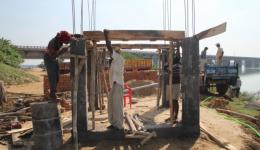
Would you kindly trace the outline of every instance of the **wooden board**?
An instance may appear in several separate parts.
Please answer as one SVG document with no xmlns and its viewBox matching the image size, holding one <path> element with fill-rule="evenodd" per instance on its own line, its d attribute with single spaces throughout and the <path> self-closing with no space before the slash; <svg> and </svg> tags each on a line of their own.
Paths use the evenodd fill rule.
<svg viewBox="0 0 260 150">
<path fill-rule="evenodd" d="M 112 44 L 112 46 L 119 47 L 122 49 L 169 49 L 169 44 Z M 106 48 L 106 45 L 104 44 L 97 44 L 97 48 Z"/>
<path fill-rule="evenodd" d="M 226 23 L 223 23 L 217 26 L 206 30 L 199 33 L 195 35 L 199 40 L 207 38 L 218 35 L 219 34 L 224 33 L 226 30 L 226 24 L 228 23 L 224 22 Z"/>
<path fill-rule="evenodd" d="M 184 31 L 173 31 L 155 30 L 108 30 L 108 39 L 111 40 L 127 41 L 130 40 L 147 40 L 151 41 L 160 40 L 180 40 L 184 39 L 185 35 L 184 36 Z M 104 35 L 102 31 L 84 31 L 84 35 L 86 39 L 91 40 L 98 41 L 105 40 Z"/>
</svg>

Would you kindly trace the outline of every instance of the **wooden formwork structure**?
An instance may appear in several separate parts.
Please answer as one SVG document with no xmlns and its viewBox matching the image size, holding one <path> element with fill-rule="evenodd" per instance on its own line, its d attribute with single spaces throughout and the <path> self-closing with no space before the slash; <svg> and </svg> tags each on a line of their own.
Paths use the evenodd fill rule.
<svg viewBox="0 0 260 150">
<path fill-rule="evenodd" d="M 221 24 L 221 25 L 211 28 L 191 37 L 184 37 L 184 31 L 171 31 L 149 30 L 108 30 L 108 40 L 113 41 L 153 41 L 160 40 L 169 41 L 170 44 L 117 44 L 116 46 L 127 49 L 139 48 L 140 49 L 157 49 L 160 57 L 162 49 L 167 49 L 170 56 L 172 55 L 174 47 L 179 44 L 182 46 L 182 58 L 183 90 L 183 98 L 182 121 L 181 125 L 177 127 L 170 127 L 156 128 L 153 130 L 157 132 L 158 137 L 168 137 L 166 138 L 184 136 L 198 136 L 200 132 L 199 121 L 199 44 L 199 40 L 223 33 L 226 29 L 226 23 Z M 73 96 L 72 102 L 73 112 L 72 110 L 73 126 L 73 140 L 77 145 L 78 141 L 77 137 L 79 137 L 79 142 L 91 140 L 114 139 L 124 139 L 124 133 L 121 131 L 111 131 L 109 130 L 101 132 L 95 132 L 88 129 L 87 106 L 89 105 L 92 110 L 92 121 L 95 117 L 94 112 L 95 107 L 94 106 L 100 87 L 95 87 L 99 84 L 95 83 L 101 76 L 96 74 L 97 70 L 100 69 L 96 63 L 97 61 L 97 52 L 105 48 L 105 45 L 97 44 L 97 42 L 106 40 L 102 31 L 85 31 L 82 37 L 77 39 L 71 43 L 71 75 L 73 83 L 73 88 L 72 92 Z M 172 67 L 172 57 L 169 57 L 168 61 L 171 71 Z M 169 76 L 170 84 L 172 79 L 172 73 L 170 70 Z M 160 98 L 160 92 L 158 92 L 158 101 Z M 92 122 L 93 129 L 95 126 L 94 122 Z M 173 107 L 171 103 L 169 107 Z M 169 84 L 171 89 L 173 87 Z M 166 83 L 160 83 L 159 85 Z M 170 100 L 172 96 L 170 95 Z"/>
</svg>

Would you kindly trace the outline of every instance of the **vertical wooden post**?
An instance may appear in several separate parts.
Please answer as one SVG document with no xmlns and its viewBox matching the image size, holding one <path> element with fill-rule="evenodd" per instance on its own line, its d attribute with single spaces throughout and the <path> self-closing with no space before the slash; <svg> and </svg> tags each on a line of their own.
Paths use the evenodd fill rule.
<svg viewBox="0 0 260 150">
<path fill-rule="evenodd" d="M 158 80 L 159 84 L 158 85 L 157 100 L 157 109 L 159 109 L 160 102 L 161 96 L 161 91 L 162 83 L 161 79 L 162 77 L 161 76 L 162 68 L 162 64 L 161 60 L 162 62 L 161 49 L 158 49 L 159 64 L 158 65 Z"/>
<path fill-rule="evenodd" d="M 75 56 L 74 59 L 75 59 L 74 64 L 75 62 L 74 78 L 73 95 L 72 111 L 72 115 L 73 137 L 74 149 L 77 150 L 78 148 L 78 140 L 77 123 L 77 100 L 78 92 L 77 94 L 78 88 L 78 72 L 79 74 L 78 67 L 78 56 Z"/>
<path fill-rule="evenodd" d="M 170 47 L 168 56 L 169 72 L 169 96 L 170 112 L 170 120 L 172 124 L 174 122 L 173 113 L 173 94 L 172 96 L 173 92 L 172 94 L 173 88 L 172 82 L 173 70 L 173 43 L 174 42 L 170 41 Z"/>
<path fill-rule="evenodd" d="M 91 57 L 91 75 L 90 79 L 91 77 L 90 90 L 90 103 L 92 114 L 92 129 L 95 129 L 95 100 L 96 86 L 95 88 L 96 82 L 96 46 L 94 46 L 93 50 L 92 48 Z M 96 45 L 95 43 L 94 45 Z"/>
<path fill-rule="evenodd" d="M 77 95 L 76 98 L 77 99 L 73 98 L 73 102 L 75 99 L 77 102 L 77 128 L 79 137 L 83 136 L 87 131 L 88 130 L 87 125 L 87 108 L 88 98 L 87 93 L 88 95 L 87 88 L 87 77 L 86 79 L 87 64 L 85 43 L 85 39 L 80 39 L 73 41 L 71 44 L 71 49 L 70 51 L 72 55 L 73 53 L 75 57 L 76 55 L 79 63 L 79 60 L 84 62 L 84 67 L 83 65 L 82 69 L 77 71 L 78 77 L 78 84 L 76 92 Z M 72 83 L 74 88 L 75 80 L 76 69 L 79 69 L 79 64 L 74 61 L 76 61 L 75 58 L 71 57 L 70 61 L 71 65 L 70 64 L 71 75 L 70 73 Z M 74 89 L 73 91 L 72 89 L 72 95 L 76 94 L 75 93 Z"/>
<path fill-rule="evenodd" d="M 162 106 L 165 107 L 166 107 L 167 103 L 166 98 L 166 83 L 168 82 L 166 78 L 166 72 L 164 68 L 165 64 L 167 61 L 167 50 L 162 50 L 162 79 L 161 77 L 162 85 Z"/>
<path fill-rule="evenodd" d="M 191 37 L 189 38 L 185 38 L 183 42 L 183 62 L 182 60 L 183 66 L 182 70 L 183 74 L 183 83 L 184 93 L 183 97 L 182 120 L 183 125 L 185 134 L 190 136 L 199 134 L 200 130 L 199 125 L 199 99 L 200 95 L 199 90 L 199 40 L 195 37 Z"/>
</svg>

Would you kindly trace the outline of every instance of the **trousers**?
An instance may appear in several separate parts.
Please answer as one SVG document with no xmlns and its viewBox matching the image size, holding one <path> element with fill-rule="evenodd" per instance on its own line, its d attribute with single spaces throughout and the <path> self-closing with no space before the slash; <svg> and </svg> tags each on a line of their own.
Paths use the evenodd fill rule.
<svg viewBox="0 0 260 150">
<path fill-rule="evenodd" d="M 46 53 L 44 56 L 44 62 L 47 72 L 49 84 L 50 90 L 50 94 L 55 94 L 57 91 L 57 85 L 59 81 L 59 69 L 58 60 L 56 59 L 50 58 Z"/>
</svg>

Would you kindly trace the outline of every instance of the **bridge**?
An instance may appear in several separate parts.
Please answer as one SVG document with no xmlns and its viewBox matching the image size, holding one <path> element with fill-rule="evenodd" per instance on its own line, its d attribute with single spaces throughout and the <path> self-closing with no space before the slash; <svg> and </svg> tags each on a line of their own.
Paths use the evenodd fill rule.
<svg viewBox="0 0 260 150">
<path fill-rule="evenodd" d="M 44 50 L 47 48 L 43 46 L 21 46 L 15 45 L 15 48 L 16 46 L 18 52 L 21 54 L 24 59 L 42 59 L 44 54 Z M 223 58 L 223 62 L 226 63 L 230 63 L 234 62 L 238 63 L 241 68 L 242 64 L 244 66 L 247 68 L 260 68 L 260 58 L 254 57 L 246 57 L 228 56 L 224 56 Z M 158 62 L 158 54 L 157 52 L 137 50 L 125 50 L 128 52 L 133 53 L 144 58 L 149 58 L 153 60 L 154 67 L 155 66 L 157 66 Z M 214 62 L 215 58 L 215 56 L 213 55 L 208 55 L 207 58 L 208 62 Z M 63 58 L 69 58 L 69 57 L 68 53 L 66 53 L 61 56 Z"/>
</svg>

